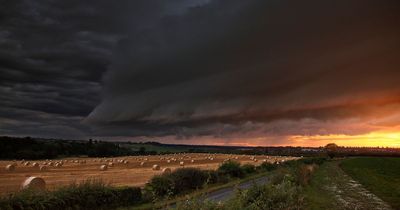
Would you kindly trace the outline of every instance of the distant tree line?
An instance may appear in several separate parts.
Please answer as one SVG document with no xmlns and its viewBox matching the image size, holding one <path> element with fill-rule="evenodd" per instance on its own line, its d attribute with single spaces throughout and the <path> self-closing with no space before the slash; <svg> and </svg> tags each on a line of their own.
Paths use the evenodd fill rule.
<svg viewBox="0 0 400 210">
<path fill-rule="evenodd" d="M 147 151 L 144 149 L 140 149 L 139 151 L 135 151 L 127 147 L 122 147 L 119 143 L 88 140 L 90 141 L 66 140 L 44 140 L 27 137 L 23 138 L 9 137 L 0 137 L 0 159 L 48 159 L 72 156 L 106 157 L 132 155 L 152 155 L 158 153 L 154 151 Z"/>
<path fill-rule="evenodd" d="M 103 157 L 108 157 L 132 155 L 145 155 L 168 154 L 174 151 L 196 153 L 214 153 L 235 154 L 258 155 L 285 156 L 323 157 L 327 156 L 331 157 L 358 156 L 385 156 L 400 157 L 400 148 L 358 147 L 340 147 L 333 143 L 329 144 L 325 147 L 311 148 L 313 147 L 243 147 L 223 146 L 189 145 L 163 144 L 156 142 L 135 143 L 129 142 L 114 142 L 91 140 L 72 140 L 50 139 L 38 139 L 29 137 L 21 138 L 4 136 L 0 138 L 0 159 L 47 159 L 74 156 Z M 154 147 L 145 147 L 152 144 Z"/>
</svg>

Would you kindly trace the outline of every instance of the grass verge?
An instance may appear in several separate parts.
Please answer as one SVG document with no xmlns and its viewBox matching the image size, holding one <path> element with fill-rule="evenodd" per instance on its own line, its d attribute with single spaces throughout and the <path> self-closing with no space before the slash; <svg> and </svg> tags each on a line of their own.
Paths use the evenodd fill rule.
<svg viewBox="0 0 400 210">
<path fill-rule="evenodd" d="M 366 157 L 362 157 L 358 158 L 352 158 L 343 160 L 341 164 L 341 168 L 354 179 L 360 183 L 367 189 L 385 201 L 395 209 L 400 209 L 400 158 L 388 158 Z"/>
</svg>

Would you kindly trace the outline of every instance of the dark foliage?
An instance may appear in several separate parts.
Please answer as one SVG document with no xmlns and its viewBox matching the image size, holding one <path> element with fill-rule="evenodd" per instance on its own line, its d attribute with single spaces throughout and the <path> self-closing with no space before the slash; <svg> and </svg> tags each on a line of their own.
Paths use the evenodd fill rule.
<svg viewBox="0 0 400 210">
<path fill-rule="evenodd" d="M 155 153 L 150 151 L 133 151 L 129 148 L 121 147 L 118 143 L 108 142 L 79 141 L 69 140 L 71 141 L 33 139 L 28 137 L 26 138 L 0 137 L 0 159 L 50 159 L 62 157 L 73 156 L 105 157 L 131 155 L 146 155 Z"/>
<path fill-rule="evenodd" d="M 29 191 L 24 191 L 6 198 L 0 199 L 0 209 L 12 209 L 16 210 L 23 209 L 35 209 L 50 210 L 57 209 L 61 210 L 66 209 L 108 209 L 113 207 L 126 206 L 137 204 L 142 201 L 142 196 L 141 189 L 136 187 L 130 187 L 118 188 L 107 186 L 100 183 L 88 182 L 83 184 L 70 186 L 54 191 L 48 191 L 40 193 Z"/>
<path fill-rule="evenodd" d="M 256 167 L 254 165 L 250 164 L 246 164 L 242 165 L 242 167 L 243 171 L 247 174 L 251 174 L 255 172 L 256 172 Z"/>
<path fill-rule="evenodd" d="M 258 167 L 258 168 L 264 171 L 271 171 L 276 169 L 277 167 L 277 165 L 275 164 L 270 163 L 266 162 L 264 162 L 259 166 Z"/>
<path fill-rule="evenodd" d="M 243 169 L 239 163 L 235 161 L 228 161 L 224 163 L 218 168 L 218 170 L 219 172 L 225 175 L 227 175 L 231 177 L 237 177 L 241 178 L 244 177 L 245 174 Z"/>
</svg>

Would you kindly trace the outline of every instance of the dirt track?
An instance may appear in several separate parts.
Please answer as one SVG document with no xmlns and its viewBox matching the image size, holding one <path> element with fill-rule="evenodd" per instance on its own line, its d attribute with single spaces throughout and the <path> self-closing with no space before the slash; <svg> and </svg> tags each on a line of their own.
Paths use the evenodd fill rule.
<svg viewBox="0 0 400 210">
<path fill-rule="evenodd" d="M 194 167 L 204 169 L 215 169 L 225 160 L 229 158 L 244 163 L 249 163 L 257 165 L 261 164 L 263 160 L 270 162 L 294 159 L 289 157 L 257 156 L 231 155 L 223 154 L 178 154 L 174 155 L 152 156 L 135 156 L 111 158 L 72 158 L 43 161 L 29 161 L 30 163 L 27 167 L 20 161 L 0 161 L 0 194 L 4 194 L 12 192 L 18 191 L 22 182 L 29 176 L 37 176 L 41 177 L 46 181 L 47 189 L 51 190 L 61 186 L 69 185 L 74 182 L 81 182 L 85 180 L 92 179 L 101 180 L 115 186 L 142 186 L 153 176 L 157 174 L 161 174 L 162 169 L 168 167 L 173 170 L 182 167 Z M 47 171 L 40 171 L 38 167 L 31 166 L 35 162 L 41 165 L 51 162 L 54 164 L 61 161 L 64 163 L 61 167 L 51 166 L 47 165 Z M 111 161 L 115 166 L 109 167 L 107 171 L 102 171 L 99 169 L 101 165 L 110 163 Z M 5 166 L 14 163 L 17 165 L 15 171 L 6 171 Z M 154 164 L 160 165 L 161 170 L 157 171 L 151 170 Z M 121 163 L 121 160 L 126 160 L 130 163 Z M 182 160 L 184 162 L 184 166 L 179 165 Z M 139 165 L 141 162 L 145 162 L 144 166 Z M 258 162 L 251 159 L 253 156 Z"/>
</svg>

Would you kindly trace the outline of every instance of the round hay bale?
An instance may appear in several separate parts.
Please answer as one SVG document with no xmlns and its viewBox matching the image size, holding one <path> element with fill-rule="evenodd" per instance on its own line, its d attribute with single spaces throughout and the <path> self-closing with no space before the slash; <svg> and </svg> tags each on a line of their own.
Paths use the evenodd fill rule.
<svg viewBox="0 0 400 210">
<path fill-rule="evenodd" d="M 172 160 L 167 160 L 167 163 L 170 163 L 171 161 Z"/>
<path fill-rule="evenodd" d="M 210 160 L 213 161 L 215 159 L 211 157 Z"/>
<path fill-rule="evenodd" d="M 101 171 L 106 171 L 108 168 L 108 166 L 106 165 L 101 165 L 100 168 Z"/>
<path fill-rule="evenodd" d="M 192 159 L 191 162 L 192 163 L 194 163 L 196 161 Z"/>
<path fill-rule="evenodd" d="M 47 166 L 43 165 L 39 167 L 40 171 L 46 171 L 47 170 Z"/>
<path fill-rule="evenodd" d="M 182 160 L 180 163 L 180 166 L 184 166 L 184 162 Z"/>
<path fill-rule="evenodd" d="M 254 159 L 254 162 L 258 162 L 258 160 L 256 159 Z"/>
<path fill-rule="evenodd" d="M 39 164 L 35 162 L 31 165 L 34 167 L 39 167 Z"/>
<path fill-rule="evenodd" d="M 13 172 L 11 171 L 15 171 L 15 167 L 17 167 L 13 164 L 10 164 L 5 167 L 6 171 Z"/>
<path fill-rule="evenodd" d="M 141 162 L 140 165 L 141 166 L 145 166 L 145 162 Z"/>
<path fill-rule="evenodd" d="M 48 164 L 49 166 L 53 166 L 55 164 L 53 162 L 49 162 Z"/>
<path fill-rule="evenodd" d="M 24 163 L 25 166 L 29 166 L 30 164 L 30 162 L 28 161 Z"/>
<path fill-rule="evenodd" d="M 28 177 L 22 184 L 22 189 L 39 190 L 45 190 L 46 185 L 45 180 L 39 177 Z"/>
<path fill-rule="evenodd" d="M 56 162 L 55 167 L 61 167 L 62 165 L 62 163 L 57 163 Z"/>
<path fill-rule="evenodd" d="M 114 165 L 114 163 L 110 162 L 109 161 L 108 166 L 113 167 Z"/>
<path fill-rule="evenodd" d="M 122 163 L 127 164 L 130 162 L 128 160 L 123 160 L 125 161 Z"/>
<path fill-rule="evenodd" d="M 156 164 L 154 165 L 153 165 L 152 169 L 155 170 L 160 170 L 160 166 Z"/>
</svg>

